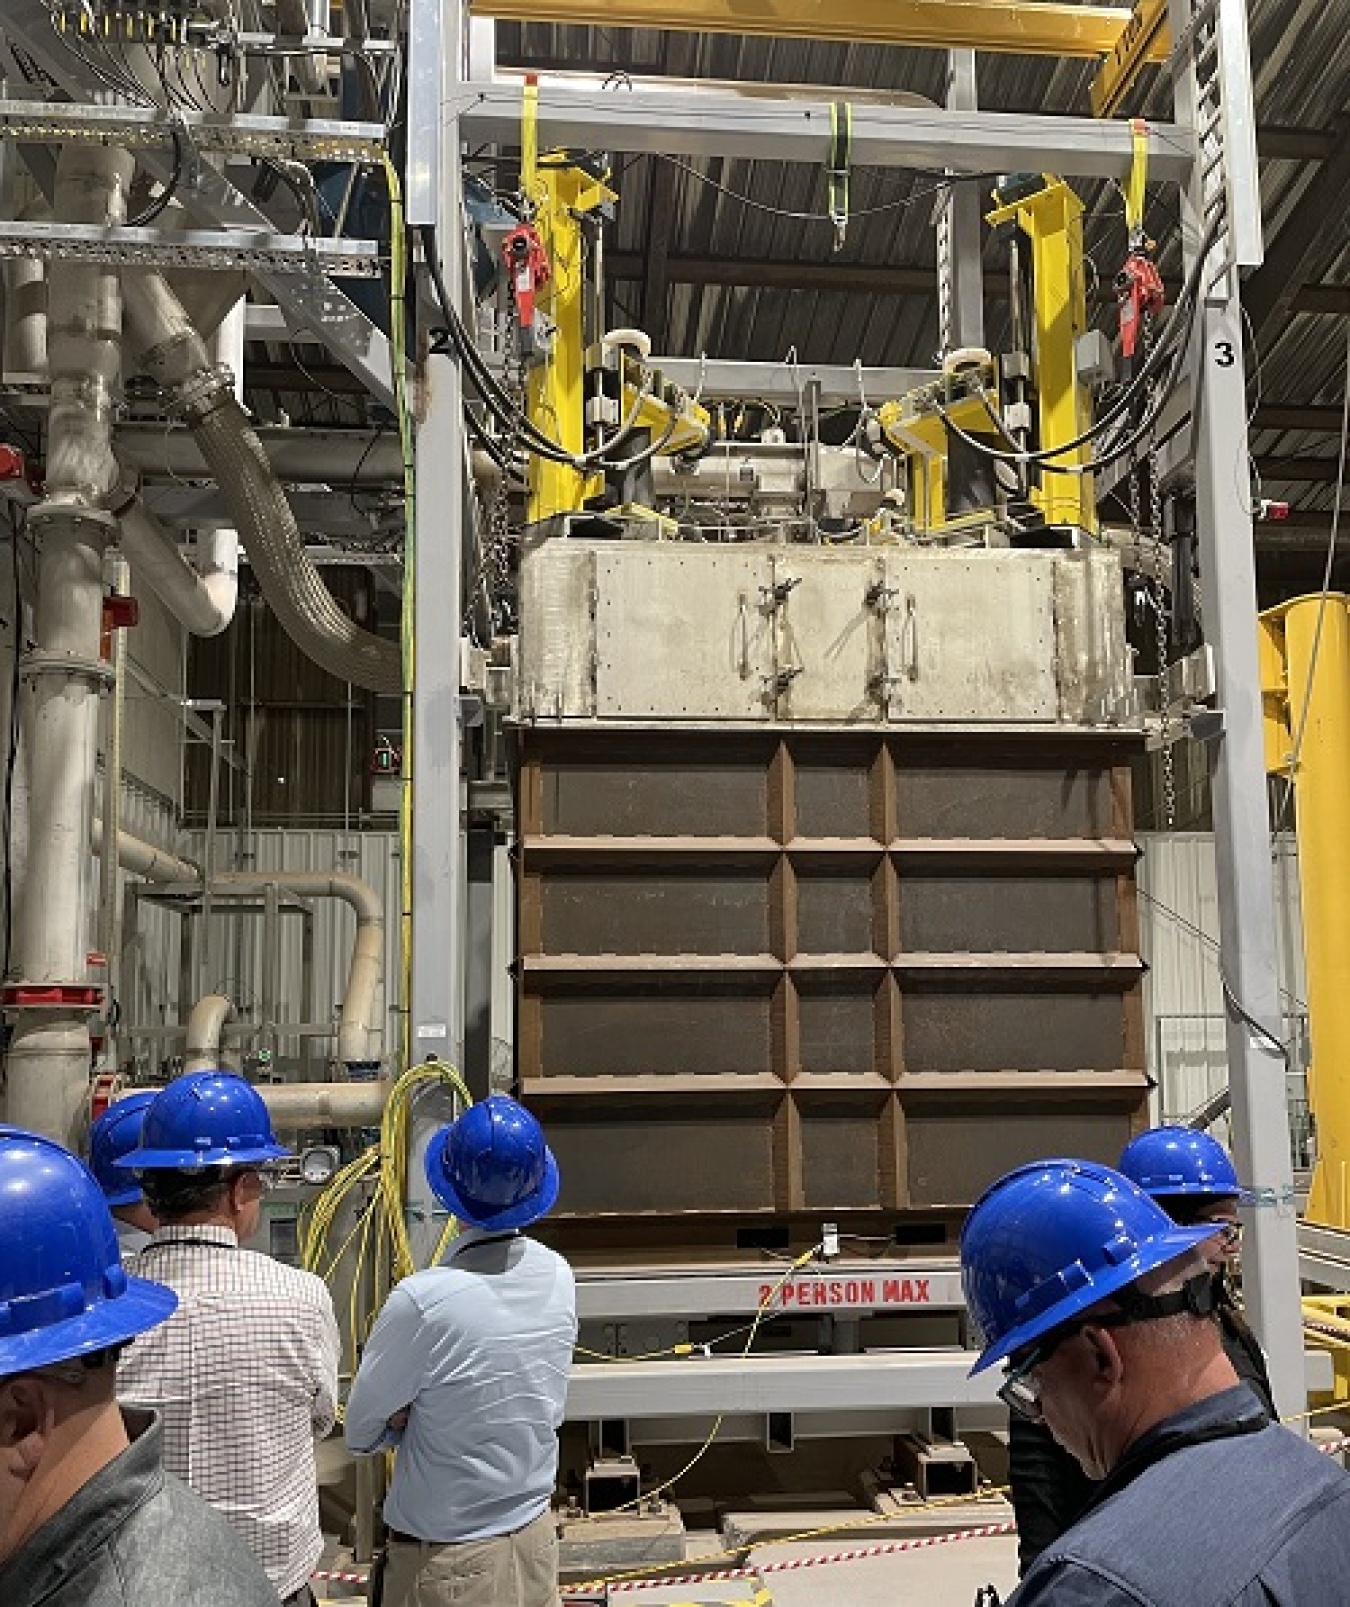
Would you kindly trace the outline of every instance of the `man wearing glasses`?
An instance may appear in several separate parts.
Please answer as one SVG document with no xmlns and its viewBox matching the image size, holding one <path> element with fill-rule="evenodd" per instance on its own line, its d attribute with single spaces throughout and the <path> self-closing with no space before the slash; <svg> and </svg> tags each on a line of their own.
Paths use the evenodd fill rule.
<svg viewBox="0 0 1350 1607">
<path fill-rule="evenodd" d="M 164 1464 L 227 1517 L 264 1569 L 284 1604 L 304 1607 L 313 1600 L 307 1581 L 322 1552 L 314 1442 L 328 1433 L 335 1421 L 340 1341 L 331 1299 L 320 1278 L 240 1247 L 257 1229 L 274 1163 L 290 1154 L 276 1142 L 264 1102 L 249 1084 L 235 1075 L 202 1071 L 175 1079 L 146 1110 L 140 1145 L 118 1163 L 141 1180 L 147 1202 L 161 1225 L 135 1259 L 133 1271 L 169 1286 L 179 1298 L 175 1315 L 133 1343 L 118 1372 L 121 1399 L 155 1407 L 164 1421 Z"/>
<path fill-rule="evenodd" d="M 1165 1126 L 1149 1130 L 1130 1142 L 1120 1157 L 1119 1170 L 1158 1202 L 1175 1223 L 1185 1226 L 1213 1223 L 1221 1229 L 1198 1247 L 1214 1271 L 1221 1342 L 1240 1380 L 1249 1386 L 1273 1419 L 1277 1417 L 1264 1354 L 1235 1300 L 1230 1272 L 1241 1242 L 1238 1206 L 1249 1198 L 1225 1149 L 1209 1135 L 1185 1127 Z M 1070 1525 L 1092 1497 L 1093 1483 L 1044 1425 L 1015 1414 L 1009 1429 L 1009 1481 L 1018 1530 L 1020 1568 L 1024 1574 L 1038 1555 Z"/>
<path fill-rule="evenodd" d="M 1218 1326 L 1215 1279 L 1201 1247 L 1220 1230 L 1215 1224 L 1180 1226 L 1128 1178 L 1110 1168 L 1085 1161 L 1052 1160 L 1017 1169 L 992 1186 L 971 1211 L 961 1239 L 965 1299 L 984 1346 L 973 1373 L 1002 1362 L 1006 1375 L 999 1393 L 1011 1410 L 1043 1423 L 1099 1485 L 1078 1520 L 1036 1560 L 1007 1606 L 1015 1607 L 1312 1607 L 1327 1600 L 1328 1580 L 1350 1578 L 1350 1478 L 1296 1435 L 1272 1422 L 1224 1353 Z"/>
</svg>

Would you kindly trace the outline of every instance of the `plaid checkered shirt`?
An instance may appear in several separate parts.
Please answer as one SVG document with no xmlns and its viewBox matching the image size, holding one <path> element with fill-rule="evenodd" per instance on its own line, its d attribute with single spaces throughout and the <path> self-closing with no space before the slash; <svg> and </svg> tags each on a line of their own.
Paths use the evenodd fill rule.
<svg viewBox="0 0 1350 1607">
<path fill-rule="evenodd" d="M 131 1271 L 168 1285 L 179 1295 L 179 1309 L 167 1322 L 139 1337 L 121 1360 L 117 1392 L 124 1401 L 154 1406 L 164 1421 L 164 1465 L 224 1515 L 248 1545 L 283 1600 L 304 1586 L 322 1551 L 314 1443 L 329 1432 L 335 1421 L 340 1340 L 330 1295 L 320 1278 L 240 1247 L 229 1228 L 195 1225 L 161 1228 L 135 1258 Z"/>
</svg>

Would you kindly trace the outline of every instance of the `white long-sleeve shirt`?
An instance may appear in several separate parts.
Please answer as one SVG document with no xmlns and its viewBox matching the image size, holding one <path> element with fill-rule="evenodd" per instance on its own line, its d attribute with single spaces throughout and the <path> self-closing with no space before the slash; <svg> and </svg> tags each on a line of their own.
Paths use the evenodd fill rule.
<svg viewBox="0 0 1350 1607">
<path fill-rule="evenodd" d="M 340 1340 L 330 1295 L 320 1278 L 239 1246 L 234 1232 L 220 1226 L 161 1227 L 135 1258 L 133 1272 L 169 1285 L 179 1296 L 179 1308 L 168 1321 L 140 1336 L 119 1363 L 118 1394 L 124 1401 L 153 1406 L 164 1425 L 164 1465 L 222 1513 L 253 1552 L 282 1599 L 304 1586 L 322 1551 L 314 1441 L 328 1433 L 335 1421 Z"/>
<path fill-rule="evenodd" d="M 518 1234 L 492 1235 L 473 1230 L 459 1238 L 442 1266 L 411 1275 L 392 1292 L 371 1333 L 346 1407 L 345 1432 L 349 1449 L 361 1455 L 398 1443 L 399 1451 L 384 1514 L 389 1526 L 424 1541 L 457 1542 L 511 1533 L 540 1516 L 550 1503 L 557 1472 L 558 1442 L 576 1328 L 574 1277 L 566 1261 L 548 1248 Z M 408 1407 L 409 1417 L 401 1436 L 388 1430 L 388 1419 Z"/>
</svg>

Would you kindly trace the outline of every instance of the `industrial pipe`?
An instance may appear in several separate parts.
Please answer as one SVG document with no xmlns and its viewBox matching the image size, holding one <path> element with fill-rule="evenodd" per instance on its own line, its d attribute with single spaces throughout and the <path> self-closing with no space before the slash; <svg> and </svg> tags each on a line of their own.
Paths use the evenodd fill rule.
<svg viewBox="0 0 1350 1607">
<path fill-rule="evenodd" d="M 380 1123 L 390 1092 L 388 1081 L 366 1080 L 347 1082 L 268 1084 L 255 1085 L 277 1127 L 290 1129 L 312 1126 L 352 1127 L 376 1126 Z"/>
<path fill-rule="evenodd" d="M 189 633 L 207 638 L 222 633 L 232 620 L 236 606 L 238 579 L 238 540 L 235 531 L 226 529 L 201 533 L 197 541 L 200 569 L 195 568 L 180 554 L 179 545 L 137 495 L 117 512 L 123 549 L 138 581 L 150 586 Z"/>
<path fill-rule="evenodd" d="M 332 897 L 346 902 L 356 915 L 357 929 L 341 1008 L 337 1036 L 337 1058 L 351 1069 L 368 1070 L 378 1066 L 378 1056 L 371 1052 L 371 1037 L 376 996 L 383 968 L 384 914 L 381 898 L 370 884 L 350 874 L 331 872 L 258 871 L 221 873 L 213 879 L 213 887 L 222 891 L 256 888 L 260 891 L 271 884 L 302 897 Z"/>
<path fill-rule="evenodd" d="M 226 1023 L 235 1017 L 234 1001 L 224 994 L 212 993 L 204 996 L 194 1004 L 188 1016 L 184 1072 L 220 1070 L 223 1032 Z"/>
<path fill-rule="evenodd" d="M 45 375 L 47 371 L 47 296 L 46 265 L 41 259 L 20 257 L 6 260 L 2 266 L 5 292 L 3 358 L 5 375 L 12 379 Z"/>
<path fill-rule="evenodd" d="M 402 446 L 395 435 L 364 430 L 315 429 L 265 424 L 254 429 L 276 477 L 284 483 L 302 485 L 330 484 L 344 488 L 370 489 L 402 487 Z M 119 460 L 148 478 L 202 480 L 211 473 L 190 431 L 131 422 L 120 427 L 116 435 Z M 501 472 L 484 452 L 482 456 L 498 478 Z"/>
<path fill-rule="evenodd" d="M 337 1058 L 350 1068 L 367 1071 L 377 1066 L 379 1057 L 370 1050 L 376 997 L 383 968 L 384 912 L 379 895 L 370 884 L 353 875 L 335 872 L 220 872 L 211 880 L 214 891 L 263 890 L 270 885 L 302 897 L 332 897 L 347 903 L 356 916 L 357 930 L 340 1011 L 337 1038 Z M 156 882 L 202 882 L 201 868 L 122 832 L 118 840 L 118 858 L 123 867 Z M 94 850 L 101 852 L 103 841 L 102 823 L 95 821 L 93 831 Z"/>
<path fill-rule="evenodd" d="M 117 840 L 117 860 L 123 868 L 158 884 L 190 884 L 202 882 L 202 872 L 199 866 L 124 832 L 119 832 Z M 95 819 L 92 824 L 91 838 L 94 853 L 102 854 L 104 841 L 103 821 Z"/>
<path fill-rule="evenodd" d="M 210 472 L 226 500 L 264 594 L 286 632 L 308 656 L 338 678 L 378 692 L 398 693 L 402 686 L 399 644 L 365 630 L 344 614 L 305 551 L 304 542 L 284 492 L 253 429 L 232 390 L 232 377 L 212 364 L 205 347 L 164 278 L 150 270 L 127 272 L 124 283 L 129 323 L 147 369 L 181 409 Z"/>
<path fill-rule="evenodd" d="M 45 500 L 28 515 L 39 553 L 33 648 L 21 659 L 30 798 L 42 812 L 41 829 L 31 831 L 15 944 L 18 1002 L 7 1068 L 7 1117 L 12 1123 L 73 1143 L 81 1125 L 89 1073 L 88 1003 L 79 992 L 88 986 L 91 895 L 89 845 L 93 816 L 100 695 L 108 679 L 100 654 L 103 594 L 103 557 L 113 526 L 101 503 L 118 476 L 111 439 L 121 355 L 122 306 L 117 271 L 105 264 L 60 259 L 52 264 L 49 286 L 48 352 L 50 381 Z M 125 151 L 93 145 L 66 145 L 59 156 L 54 216 L 58 224 L 121 224 L 135 159 Z M 23 991 L 42 988 L 43 1003 Z"/>
</svg>

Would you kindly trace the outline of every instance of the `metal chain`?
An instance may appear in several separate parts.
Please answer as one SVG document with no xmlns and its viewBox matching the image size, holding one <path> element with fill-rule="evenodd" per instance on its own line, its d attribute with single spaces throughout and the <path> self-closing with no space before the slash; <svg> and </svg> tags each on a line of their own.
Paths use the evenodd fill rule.
<svg viewBox="0 0 1350 1607">
<path fill-rule="evenodd" d="M 509 473 L 504 471 L 499 482 L 491 511 L 488 551 L 485 555 L 490 597 L 496 612 L 503 607 L 510 588 L 512 532 L 510 524 L 510 496 Z M 514 463 L 519 445 L 522 419 L 526 403 L 526 367 L 521 343 L 515 295 L 509 295 L 505 336 L 506 370 L 506 392 L 511 405 L 511 426 L 503 440 L 505 462 L 508 466 Z"/>
<path fill-rule="evenodd" d="M 1148 501 L 1148 527 L 1146 532 L 1152 554 L 1152 587 L 1155 619 L 1160 721 L 1163 830 L 1175 830 L 1176 808 L 1176 785 L 1172 722 L 1168 705 L 1166 679 L 1171 631 L 1172 601 L 1163 528 L 1162 503 L 1156 435 L 1150 430 L 1142 469 L 1146 482 Z M 1153 315 L 1145 312 L 1141 329 L 1143 356 L 1147 360 L 1153 342 Z M 1145 397 L 1146 416 L 1152 414 L 1156 398 L 1155 386 L 1150 382 Z M 1132 500 L 1137 504 L 1137 489 Z"/>
<path fill-rule="evenodd" d="M 521 428 L 520 421 L 525 403 L 525 365 L 520 346 L 515 297 L 510 295 L 502 334 L 504 390 L 511 406 L 509 429 L 498 438 L 505 465 L 487 511 L 488 522 L 473 583 L 466 596 L 465 625 L 467 629 L 480 587 L 485 584 L 489 609 L 494 629 L 506 629 L 508 624 L 503 618 L 511 583 L 511 549 L 515 538 L 510 521 L 510 465 L 514 463 L 520 442 Z"/>
</svg>

